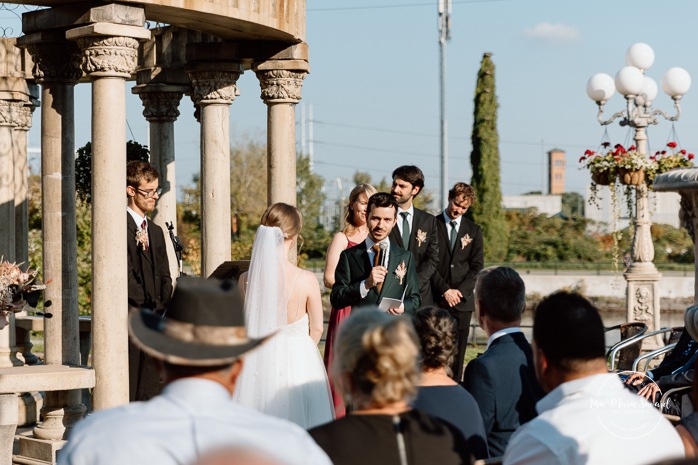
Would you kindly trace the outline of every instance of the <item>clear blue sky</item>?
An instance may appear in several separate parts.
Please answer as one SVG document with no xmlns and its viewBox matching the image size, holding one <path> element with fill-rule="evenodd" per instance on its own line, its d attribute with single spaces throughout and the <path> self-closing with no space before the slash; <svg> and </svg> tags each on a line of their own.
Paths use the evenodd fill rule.
<svg viewBox="0 0 698 465">
<path fill-rule="evenodd" d="M 483 52 L 492 52 L 495 62 L 503 194 L 510 195 L 543 189 L 544 153 L 554 147 L 567 151 L 567 191 L 583 192 L 589 181 L 588 173 L 578 170 L 577 160 L 585 148 L 597 148 L 604 130 L 596 121 L 596 106 L 585 94 L 586 80 L 598 71 L 614 75 L 624 64 L 624 52 L 633 43 L 643 41 L 653 46 L 657 60 L 647 74 L 659 82 L 666 69 L 676 65 L 688 69 L 696 84 L 682 101 L 683 116 L 676 126 L 681 145 L 689 151 L 698 151 L 698 66 L 695 27 L 698 16 L 698 3 L 693 0 L 648 1 L 644 0 L 453 0 L 452 39 L 447 46 L 447 112 L 449 128 L 449 182 L 470 181 L 470 140 L 475 80 Z M 311 72 L 303 87 L 303 102 L 314 107 L 315 171 L 327 178 L 327 194 L 337 196 L 335 178 L 342 177 L 346 187 L 355 169 L 372 172 L 375 180 L 389 176 L 394 167 L 407 163 L 420 165 L 427 177 L 427 187 L 437 194 L 439 183 L 439 86 L 436 0 L 307 0 L 307 41 L 310 47 Z M 266 107 L 259 98 L 259 85 L 253 73 L 247 72 L 238 82 L 241 94 L 231 107 L 232 142 L 251 137 L 265 142 Z M 190 182 L 192 174 L 199 171 L 199 135 L 190 100 L 184 98 L 180 107 L 182 115 L 176 123 L 177 175 L 179 186 Z M 90 85 L 76 87 L 76 148 L 90 139 Z M 127 103 L 128 121 L 136 140 L 147 144 L 148 132 L 139 98 L 130 95 Z M 672 124 L 664 122 L 649 129 L 651 151 L 658 150 L 668 141 Z M 608 128 L 613 142 L 625 143 L 631 136 L 616 123 Z M 29 146 L 40 147 L 39 117 L 36 112 Z M 609 114 L 623 109 L 624 101 L 617 93 L 606 107 Z M 672 102 L 661 90 L 655 106 L 670 112 Z M 11 25 L 11 15 L 0 10 L 0 22 Z"/>
</svg>

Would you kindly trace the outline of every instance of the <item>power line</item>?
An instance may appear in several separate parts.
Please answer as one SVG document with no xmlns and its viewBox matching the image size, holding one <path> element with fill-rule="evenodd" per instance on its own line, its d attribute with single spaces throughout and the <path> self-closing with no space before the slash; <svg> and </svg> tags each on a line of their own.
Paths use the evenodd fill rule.
<svg viewBox="0 0 698 465">
<path fill-rule="evenodd" d="M 404 131 L 392 129 L 364 126 L 315 120 L 314 123 L 328 126 L 332 126 L 350 129 L 364 130 L 381 133 L 407 135 L 423 137 L 438 138 L 437 134 L 424 133 L 409 131 Z M 500 144 L 513 145 L 540 146 L 540 142 L 535 142 L 500 139 Z M 589 145 L 562 143 L 557 143 L 553 142 L 546 144 L 552 146 L 561 146 L 573 148 L 582 148 L 587 149 Z M 450 135 L 448 139 L 455 140 L 470 140 L 470 138 L 465 136 L 454 136 Z"/>
<path fill-rule="evenodd" d="M 433 7 L 433 2 L 428 3 L 403 4 L 389 5 L 353 6 L 324 8 L 306 8 L 306 12 L 327 12 L 336 11 L 359 10 L 391 9 L 421 7 Z M 454 0 L 453 4 L 487 3 L 501 2 L 511 0 L 460 0 L 462 1 Z"/>
</svg>

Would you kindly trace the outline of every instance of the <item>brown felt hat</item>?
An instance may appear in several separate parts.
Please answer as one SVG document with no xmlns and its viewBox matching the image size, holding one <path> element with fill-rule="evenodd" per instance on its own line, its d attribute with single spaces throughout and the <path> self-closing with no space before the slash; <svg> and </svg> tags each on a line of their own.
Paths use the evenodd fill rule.
<svg viewBox="0 0 698 465">
<path fill-rule="evenodd" d="M 244 306 L 240 290 L 234 281 L 198 278 L 185 276 L 178 279 L 173 296 L 163 317 L 147 308 L 131 312 L 129 316 L 129 334 L 135 344 L 152 357 L 174 364 L 188 366 L 215 366 L 233 362 L 243 354 L 258 346 L 270 337 L 273 333 L 261 338 L 249 338 L 245 327 Z"/>
</svg>

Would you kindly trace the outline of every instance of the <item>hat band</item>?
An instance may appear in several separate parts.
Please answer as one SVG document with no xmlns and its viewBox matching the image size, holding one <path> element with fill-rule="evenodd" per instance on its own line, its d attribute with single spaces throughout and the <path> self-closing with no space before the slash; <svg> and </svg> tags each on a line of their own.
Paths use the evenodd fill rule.
<svg viewBox="0 0 698 465">
<path fill-rule="evenodd" d="M 237 345 L 249 342 L 247 336 L 245 327 L 239 326 L 231 327 L 209 326 L 196 325 L 189 323 L 163 318 L 160 326 L 163 333 L 168 336 L 183 342 L 210 345 Z"/>
</svg>

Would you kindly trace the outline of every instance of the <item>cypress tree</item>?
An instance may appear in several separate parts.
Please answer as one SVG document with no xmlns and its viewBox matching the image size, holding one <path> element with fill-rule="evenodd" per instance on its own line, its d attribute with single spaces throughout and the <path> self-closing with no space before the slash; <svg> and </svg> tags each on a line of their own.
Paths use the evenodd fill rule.
<svg viewBox="0 0 698 465">
<path fill-rule="evenodd" d="M 495 91 L 495 68 L 491 58 L 491 53 L 485 53 L 478 74 L 474 100 L 474 119 L 471 139 L 472 143 L 471 161 L 472 171 L 472 184 L 476 192 L 476 201 L 469 211 L 472 215 L 472 219 L 482 227 L 486 262 L 501 261 L 506 258 L 508 246 L 508 232 L 502 203 L 497 124 L 497 101 Z"/>
</svg>

